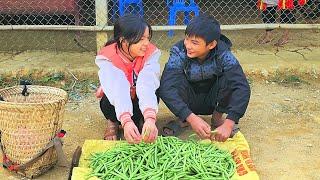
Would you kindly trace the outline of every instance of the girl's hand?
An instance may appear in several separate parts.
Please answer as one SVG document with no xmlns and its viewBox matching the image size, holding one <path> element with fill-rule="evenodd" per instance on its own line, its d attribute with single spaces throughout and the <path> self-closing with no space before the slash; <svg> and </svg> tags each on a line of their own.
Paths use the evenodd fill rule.
<svg viewBox="0 0 320 180">
<path fill-rule="evenodd" d="M 146 119 L 145 120 L 142 131 L 143 139 L 143 141 L 147 143 L 151 143 L 155 141 L 157 137 L 158 133 L 158 130 L 155 124 L 155 121 L 157 120 L 150 118 Z"/>
<path fill-rule="evenodd" d="M 136 144 L 141 142 L 141 136 L 139 132 L 137 127 L 132 120 L 128 122 L 123 126 L 124 132 L 124 136 L 128 143 L 133 144 L 133 143 Z"/>
</svg>

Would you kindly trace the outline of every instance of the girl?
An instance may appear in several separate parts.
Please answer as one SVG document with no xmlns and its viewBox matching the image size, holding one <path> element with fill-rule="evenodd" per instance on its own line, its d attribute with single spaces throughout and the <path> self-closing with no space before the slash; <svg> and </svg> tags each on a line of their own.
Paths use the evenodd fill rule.
<svg viewBox="0 0 320 180">
<path fill-rule="evenodd" d="M 104 139 L 109 140 L 114 140 L 119 139 L 119 123 L 122 126 L 125 139 L 130 143 L 139 143 L 142 139 L 146 142 L 151 142 L 155 141 L 158 134 L 158 130 L 155 124 L 156 120 L 156 114 L 158 110 L 158 100 L 155 92 L 159 86 L 160 66 L 158 62 L 160 55 L 160 50 L 154 45 L 150 43 L 152 33 L 151 26 L 141 18 L 135 15 L 125 15 L 117 20 L 114 25 L 114 38 L 106 43 L 105 47 L 101 49 L 96 58 L 95 62 L 100 69 L 98 73 L 101 86 L 97 92 L 97 97 L 101 97 L 100 104 L 100 108 L 107 120 L 107 127 L 105 132 Z"/>
<path fill-rule="evenodd" d="M 258 7 L 262 12 L 261 16 L 264 23 L 276 23 L 276 18 L 277 10 L 280 10 L 280 23 L 293 24 L 295 23 L 296 19 L 294 13 L 296 12 L 294 11 L 295 5 L 295 0 L 258 0 Z M 273 38 L 272 37 L 272 33 L 273 29 L 266 29 L 266 31 L 264 35 L 257 41 L 260 44 L 265 44 L 271 42 Z M 273 44 L 276 46 L 283 46 L 283 45 L 288 43 L 289 39 L 289 30 L 285 29 L 283 34 L 281 38 L 279 39 L 277 43 Z M 308 0 L 297 0 L 297 4 L 301 6 L 305 5 L 307 1 Z"/>
</svg>

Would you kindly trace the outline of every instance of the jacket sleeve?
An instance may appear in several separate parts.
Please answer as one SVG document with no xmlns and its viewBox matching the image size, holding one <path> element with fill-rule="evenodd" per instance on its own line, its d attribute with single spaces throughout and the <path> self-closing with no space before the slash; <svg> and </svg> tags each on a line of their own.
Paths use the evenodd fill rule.
<svg viewBox="0 0 320 180">
<path fill-rule="evenodd" d="M 182 120 L 184 121 L 192 112 L 189 108 L 188 106 L 183 100 L 179 94 L 178 90 L 180 82 L 186 80 L 186 79 L 183 68 L 184 64 L 185 57 L 184 53 L 180 52 L 179 48 L 175 46 L 173 46 L 173 47 L 170 51 L 170 56 L 168 61 L 165 66 L 164 71 L 163 71 L 160 83 L 159 94 L 161 98 L 166 105 L 173 114 L 177 116 Z"/>
<path fill-rule="evenodd" d="M 232 94 L 227 109 L 227 119 L 230 119 L 238 123 L 239 119 L 243 116 L 247 108 L 249 102 L 250 96 L 251 90 L 250 92 L 250 87 L 247 80 L 242 68 L 235 56 L 229 51 L 226 51 L 221 55 L 222 63 L 223 70 L 226 77 L 228 86 L 231 90 Z"/>
<path fill-rule="evenodd" d="M 160 50 L 156 50 L 150 57 L 146 62 L 143 68 L 140 72 L 137 81 L 136 89 L 138 100 L 139 98 L 139 107 L 144 116 L 144 118 L 150 117 L 155 119 L 156 118 L 156 114 L 158 111 L 158 102 L 157 97 L 155 92 L 159 88 L 160 82 L 160 65 L 158 61 L 161 54 Z"/>
<path fill-rule="evenodd" d="M 131 117 L 133 113 L 132 111 L 133 107 L 130 95 L 130 85 L 126 78 L 124 72 L 114 66 L 113 66 L 112 62 L 108 61 L 105 57 L 101 56 L 97 56 L 95 61 L 97 65 L 99 68 L 98 74 L 100 82 L 102 88 L 104 93 L 110 102 L 115 108 L 117 119 L 121 121 L 124 118 L 129 118 Z"/>
</svg>

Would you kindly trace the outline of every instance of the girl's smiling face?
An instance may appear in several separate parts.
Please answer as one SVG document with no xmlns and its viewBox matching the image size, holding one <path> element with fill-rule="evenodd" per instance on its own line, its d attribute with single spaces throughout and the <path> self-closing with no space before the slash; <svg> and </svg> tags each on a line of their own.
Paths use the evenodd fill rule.
<svg viewBox="0 0 320 180">
<path fill-rule="evenodd" d="M 147 26 L 146 28 L 143 35 L 140 40 L 136 43 L 129 46 L 128 45 L 128 44 L 125 40 L 122 45 L 122 46 L 125 51 L 125 53 L 129 54 L 132 58 L 135 58 L 140 56 L 144 56 L 147 50 L 148 46 L 150 42 L 150 38 L 149 29 Z"/>
</svg>

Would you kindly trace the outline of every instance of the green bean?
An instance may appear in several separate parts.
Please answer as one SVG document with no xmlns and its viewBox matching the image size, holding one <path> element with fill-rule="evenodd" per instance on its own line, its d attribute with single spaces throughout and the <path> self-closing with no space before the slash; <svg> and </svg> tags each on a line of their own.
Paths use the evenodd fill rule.
<svg viewBox="0 0 320 180">
<path fill-rule="evenodd" d="M 231 155 L 229 152 L 219 149 L 213 144 L 206 144 L 197 142 L 193 140 L 188 140 L 184 141 L 175 137 L 158 137 L 156 142 L 151 144 L 145 143 L 135 144 L 121 143 L 113 148 L 101 153 L 95 153 L 91 155 L 90 159 L 89 167 L 92 168 L 92 173 L 87 177 L 91 177 L 95 176 L 102 179 L 129 179 L 133 180 L 148 179 L 230 179 L 235 172 L 236 167 Z"/>
</svg>

